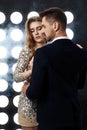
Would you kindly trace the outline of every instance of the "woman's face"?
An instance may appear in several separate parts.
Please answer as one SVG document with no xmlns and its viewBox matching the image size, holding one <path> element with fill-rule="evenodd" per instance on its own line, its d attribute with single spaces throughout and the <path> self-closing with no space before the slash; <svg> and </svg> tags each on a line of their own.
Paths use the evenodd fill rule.
<svg viewBox="0 0 87 130">
<path fill-rule="evenodd" d="M 37 43 L 44 42 L 45 40 L 45 35 L 42 28 L 42 22 L 34 21 L 36 22 L 32 22 L 30 25 L 30 31 L 34 39 Z"/>
</svg>

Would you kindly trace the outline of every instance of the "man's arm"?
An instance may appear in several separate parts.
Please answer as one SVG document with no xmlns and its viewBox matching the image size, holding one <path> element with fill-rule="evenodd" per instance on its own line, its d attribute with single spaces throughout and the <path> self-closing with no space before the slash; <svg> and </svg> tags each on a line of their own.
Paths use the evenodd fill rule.
<svg viewBox="0 0 87 130">
<path fill-rule="evenodd" d="M 78 85 L 78 87 L 76 88 L 80 89 L 84 88 L 86 81 L 87 69 L 85 68 L 81 74 L 79 78 Z"/>
<path fill-rule="evenodd" d="M 45 80 L 47 73 L 47 64 L 48 66 L 46 55 L 45 57 L 45 52 L 44 54 L 41 48 L 37 50 L 34 57 L 34 60 L 32 72 L 30 83 L 30 85 L 26 91 L 26 94 L 28 98 L 33 100 L 34 99 L 38 99 L 42 97 L 43 95 L 45 86 L 44 85 L 46 81 Z"/>
</svg>

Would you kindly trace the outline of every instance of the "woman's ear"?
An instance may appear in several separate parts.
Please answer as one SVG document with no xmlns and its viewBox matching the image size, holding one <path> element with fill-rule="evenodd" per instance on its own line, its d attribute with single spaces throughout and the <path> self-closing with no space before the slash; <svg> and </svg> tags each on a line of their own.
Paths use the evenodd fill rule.
<svg viewBox="0 0 87 130">
<path fill-rule="evenodd" d="M 60 23 L 56 22 L 54 22 L 53 27 L 55 31 L 58 31 L 60 27 Z"/>
</svg>

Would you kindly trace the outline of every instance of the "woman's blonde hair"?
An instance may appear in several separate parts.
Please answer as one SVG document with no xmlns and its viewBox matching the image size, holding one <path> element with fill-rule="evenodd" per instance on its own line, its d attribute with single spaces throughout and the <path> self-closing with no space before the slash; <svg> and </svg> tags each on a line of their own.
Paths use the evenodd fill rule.
<svg viewBox="0 0 87 130">
<path fill-rule="evenodd" d="M 34 40 L 32 35 L 30 31 L 30 27 L 29 29 L 31 23 L 34 22 L 42 22 L 41 18 L 39 16 L 35 16 L 33 17 L 32 17 L 26 21 L 25 27 L 26 35 L 26 43 L 25 43 L 30 50 L 31 54 L 30 53 L 30 58 L 28 59 L 32 60 L 31 59 L 34 55 L 35 51 L 35 47 L 36 43 L 35 40 Z"/>
</svg>

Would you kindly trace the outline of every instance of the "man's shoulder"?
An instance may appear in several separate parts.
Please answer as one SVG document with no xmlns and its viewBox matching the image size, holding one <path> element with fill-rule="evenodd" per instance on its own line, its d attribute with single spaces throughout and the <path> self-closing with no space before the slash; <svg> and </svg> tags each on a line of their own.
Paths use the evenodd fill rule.
<svg viewBox="0 0 87 130">
<path fill-rule="evenodd" d="M 49 45 L 46 45 L 42 47 L 37 49 L 35 53 L 35 57 L 37 55 L 39 57 L 46 57 L 49 50 L 48 47 L 49 49 Z"/>
<path fill-rule="evenodd" d="M 42 52 L 46 50 L 47 48 L 48 50 L 49 45 L 47 43 L 46 45 L 41 47 L 36 50 L 38 52 Z"/>
</svg>

